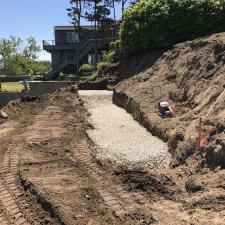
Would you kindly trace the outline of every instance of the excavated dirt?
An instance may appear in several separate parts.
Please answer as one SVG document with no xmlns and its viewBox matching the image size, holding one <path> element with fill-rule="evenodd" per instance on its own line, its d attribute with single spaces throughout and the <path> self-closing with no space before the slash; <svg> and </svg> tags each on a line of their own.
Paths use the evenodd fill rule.
<svg viewBox="0 0 225 225">
<path fill-rule="evenodd" d="M 124 108 L 134 116 L 134 117 L 155 135 L 168 142 L 170 147 L 170 151 L 174 157 L 174 165 L 184 163 L 187 158 L 194 153 L 196 153 L 199 119 L 201 117 L 203 121 L 203 135 L 206 135 L 207 130 L 211 127 L 219 124 L 216 134 L 212 136 L 208 142 L 206 147 L 200 151 L 203 157 L 200 165 L 209 167 L 213 169 L 217 168 L 225 168 L 225 146 L 224 142 L 225 116 L 225 75 L 225 60 L 224 56 L 225 52 L 225 33 L 213 35 L 209 37 L 199 39 L 176 45 L 170 50 L 164 53 L 152 66 L 133 77 L 123 81 L 116 86 L 113 99 L 115 103 Z M 157 115 L 155 108 L 159 100 L 169 101 L 176 114 L 175 118 L 169 118 L 163 119 Z"/>
<path fill-rule="evenodd" d="M 167 224 L 172 225 L 189 224 L 224 224 L 225 218 L 225 206 L 224 202 L 225 196 L 224 170 L 217 172 L 201 169 L 194 164 L 192 158 L 187 159 L 186 165 L 173 169 L 144 170 L 129 168 L 125 165 L 119 166 L 107 160 L 96 159 L 95 154 L 92 150 L 92 144 L 87 137 L 86 132 L 89 127 L 88 121 L 89 115 L 78 95 L 75 88 L 71 87 L 43 97 L 32 99 L 26 99 L 12 103 L 4 109 L 10 117 L 0 125 L 1 136 L 0 141 L 0 225 L 15 224 L 64 224 L 68 225 L 81 224 L 103 224 L 144 224 Z"/>
</svg>

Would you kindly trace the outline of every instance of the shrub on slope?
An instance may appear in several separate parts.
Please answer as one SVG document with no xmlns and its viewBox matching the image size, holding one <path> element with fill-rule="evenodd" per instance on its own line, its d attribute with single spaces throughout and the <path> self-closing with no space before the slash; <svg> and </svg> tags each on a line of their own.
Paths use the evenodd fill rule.
<svg viewBox="0 0 225 225">
<path fill-rule="evenodd" d="M 221 0 L 146 0 L 140 0 L 138 3 L 128 8 L 124 13 L 124 18 L 121 27 L 121 36 L 122 46 L 125 54 L 133 54 L 159 48 L 166 48 L 175 44 L 213 33 L 225 31 L 225 1 Z"/>
</svg>

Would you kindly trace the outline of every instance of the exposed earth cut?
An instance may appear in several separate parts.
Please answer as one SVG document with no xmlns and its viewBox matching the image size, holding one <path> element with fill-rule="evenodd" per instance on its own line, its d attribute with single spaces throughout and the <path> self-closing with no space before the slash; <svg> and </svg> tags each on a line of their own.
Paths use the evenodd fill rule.
<svg viewBox="0 0 225 225">
<path fill-rule="evenodd" d="M 219 133 L 211 138 L 209 145 L 204 151 L 206 161 L 203 163 L 212 168 L 219 167 L 225 168 L 225 145 L 223 140 L 225 136 L 223 131 L 225 127 L 225 75 L 225 33 L 220 33 L 209 37 L 183 43 L 177 45 L 165 53 L 149 68 L 134 76 L 119 83 L 115 89 L 114 94 L 114 102 L 128 111 L 142 124 L 149 130 L 160 138 L 169 142 L 170 146 L 170 152 L 177 157 L 179 163 L 185 161 L 186 155 L 185 151 L 192 148 L 192 143 L 195 142 L 198 135 L 199 118 L 201 117 L 203 121 L 203 137 L 211 126 L 215 126 L 218 121 L 220 125 Z M 175 111 L 176 115 L 174 118 L 164 119 L 160 118 L 156 113 L 155 109 L 157 102 L 163 100 L 169 102 Z"/>
</svg>

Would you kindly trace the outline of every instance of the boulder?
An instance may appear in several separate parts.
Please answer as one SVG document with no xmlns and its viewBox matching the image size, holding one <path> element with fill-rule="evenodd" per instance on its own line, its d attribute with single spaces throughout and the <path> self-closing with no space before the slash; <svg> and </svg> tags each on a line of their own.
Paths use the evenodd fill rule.
<svg viewBox="0 0 225 225">
<path fill-rule="evenodd" d="M 2 110 L 0 110 L 0 117 L 4 119 L 7 119 L 8 117 L 8 115 Z"/>
</svg>

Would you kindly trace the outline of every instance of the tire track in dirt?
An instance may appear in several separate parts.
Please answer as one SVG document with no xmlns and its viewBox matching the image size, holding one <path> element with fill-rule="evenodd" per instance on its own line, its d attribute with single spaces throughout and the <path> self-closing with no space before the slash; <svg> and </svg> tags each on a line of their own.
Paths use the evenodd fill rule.
<svg viewBox="0 0 225 225">
<path fill-rule="evenodd" d="M 7 224 L 24 225 L 37 225 L 44 224 L 48 221 L 49 222 L 55 219 L 50 217 L 48 213 L 44 210 L 35 198 L 25 191 L 21 185 L 21 181 L 19 177 L 20 173 L 20 168 L 21 152 L 25 147 L 24 133 L 28 124 L 32 123 L 32 117 L 42 110 L 42 104 L 37 107 L 33 107 L 31 105 L 23 110 L 25 115 L 18 120 L 20 121 L 15 121 L 15 119 L 9 120 L 4 123 L 0 125 L 1 131 L 1 143 L 0 154 L 1 158 L 0 163 L 0 224 L 3 225 Z M 47 219 L 45 222 L 45 217 Z"/>
<path fill-rule="evenodd" d="M 0 213 L 0 224 L 3 225 L 9 225 L 9 224 L 5 218 L 4 214 L 2 213 Z"/>
<path fill-rule="evenodd" d="M 17 174 L 19 170 L 19 155 L 17 150 L 18 146 L 16 148 L 13 146 L 8 146 L 6 153 L 5 151 L 2 167 L 0 171 L 1 176 L 0 179 L 0 201 L 3 208 L 3 210 L 7 216 L 10 224 L 22 225 L 26 225 L 31 224 L 31 222 L 29 218 L 33 215 L 31 213 L 28 218 L 24 211 L 25 203 L 23 199 L 21 199 L 22 194 L 21 190 L 17 187 Z"/>
<path fill-rule="evenodd" d="M 77 179 L 77 183 L 81 183 L 81 186 L 84 186 L 92 188 L 96 190 L 103 201 L 104 207 L 111 213 L 113 212 L 114 216 L 123 223 L 126 216 L 125 223 L 134 224 L 129 216 L 139 209 L 145 212 L 145 203 L 149 202 L 144 194 L 138 193 L 126 190 L 125 185 L 113 181 L 114 177 L 111 173 L 109 174 L 105 171 L 103 172 L 97 163 L 95 156 L 92 151 L 91 146 L 88 142 L 88 139 L 83 137 L 82 139 L 72 139 L 61 148 L 67 149 L 67 145 L 71 147 L 71 155 L 68 156 L 71 161 L 78 162 L 81 169 L 88 178 L 94 182 L 92 183 L 86 184 L 82 180 L 78 173 L 73 179 Z M 23 156 L 23 162 L 29 162 L 35 165 L 40 165 L 53 168 L 51 164 L 53 159 L 57 159 L 60 155 L 54 154 L 47 159 L 45 154 L 50 152 L 43 151 L 42 153 L 37 149 L 38 143 L 51 143 L 52 140 L 62 139 L 70 134 L 71 135 L 67 125 L 63 123 L 63 119 L 70 116 L 67 114 L 65 115 L 61 108 L 57 106 L 51 105 L 45 108 L 41 113 L 36 115 L 33 120 L 32 126 L 28 126 L 22 135 L 26 142 L 25 147 L 26 149 L 26 144 L 30 146 L 36 144 L 36 149 L 34 154 L 32 157 L 32 151 Z M 37 184 L 37 190 L 41 190 L 43 188 L 53 192 L 65 188 L 65 186 L 58 186 L 49 183 L 41 182 L 42 178 L 32 177 L 30 172 L 30 181 L 36 186 Z M 60 169 L 57 167 L 54 174 L 60 179 Z M 67 167 L 65 167 L 62 171 L 65 177 L 64 178 L 66 181 L 66 172 L 64 173 Z M 39 160 L 33 157 L 37 153 L 36 151 L 38 151 Z M 51 144 L 48 148 L 54 148 Z M 39 185 L 44 183 L 44 187 Z M 43 135 L 43 131 L 45 131 L 45 135 Z M 70 170 L 69 165 L 67 170 Z M 48 179 L 47 176 L 43 179 Z M 57 206 L 57 202 L 55 206 Z"/>
<path fill-rule="evenodd" d="M 129 191 L 126 190 L 125 186 L 115 183 L 109 186 L 111 182 L 107 182 L 109 179 L 109 174 L 106 172 L 102 172 L 99 168 L 96 163 L 96 159 L 91 155 L 90 147 L 84 139 L 83 141 L 77 144 L 75 148 L 79 150 L 74 153 L 73 158 L 77 159 L 83 163 L 88 172 L 91 176 L 98 184 L 97 190 L 107 206 L 109 208 L 114 212 L 116 216 L 120 217 L 121 219 L 126 215 L 132 214 L 134 210 L 140 209 L 145 207 L 145 204 L 149 202 L 146 197 L 140 193 Z"/>
</svg>

